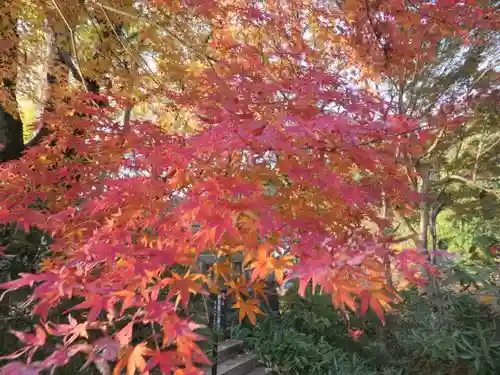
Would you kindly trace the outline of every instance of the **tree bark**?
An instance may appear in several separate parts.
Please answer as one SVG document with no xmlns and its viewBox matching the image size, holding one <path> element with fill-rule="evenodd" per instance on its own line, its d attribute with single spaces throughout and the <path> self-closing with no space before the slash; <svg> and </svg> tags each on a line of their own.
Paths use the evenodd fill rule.
<svg viewBox="0 0 500 375">
<path fill-rule="evenodd" d="M 390 289 L 394 288 L 393 287 L 393 280 L 391 270 L 391 262 L 390 258 L 388 254 L 386 254 L 383 259 L 385 271 L 385 277 L 387 285 Z M 385 192 L 383 192 L 382 203 L 382 215 L 383 219 L 387 220 L 389 217 L 389 203 L 386 196 Z"/>
<path fill-rule="evenodd" d="M 430 208 L 428 195 L 429 193 L 431 183 L 430 178 L 430 169 L 427 165 L 423 165 L 419 167 L 421 174 L 421 184 L 420 189 L 421 199 L 422 199 L 419 205 L 419 214 L 420 218 L 419 223 L 419 229 L 417 238 L 416 243 L 417 248 L 423 251 L 428 251 L 428 241 L 429 215 Z"/>
<path fill-rule="evenodd" d="M 444 208 L 446 204 L 442 201 L 437 201 L 433 210 L 432 211 L 430 219 L 430 228 L 432 244 L 431 261 L 432 264 L 436 264 L 437 262 L 435 251 L 438 250 L 438 246 L 437 225 L 437 218 Z"/>
<path fill-rule="evenodd" d="M 18 67 L 18 35 L 16 27 L 16 19 L 7 12 L 6 21 L 1 27 L 2 35 L 9 35 L 10 39 L 11 45 L 0 52 L 2 55 L 2 65 L 0 66 L 1 90 L 6 98 L 0 105 L 0 163 L 19 158 L 24 150 L 23 133 L 23 129 L 17 105 L 16 94 L 17 69 L 12 67 Z"/>
<path fill-rule="evenodd" d="M 431 250 L 429 251 L 431 264 L 436 265 L 437 263 L 436 251 L 438 250 L 437 226 L 437 218 L 439 214 L 443 209 L 445 205 L 444 202 L 437 200 L 430 216 L 430 230 L 431 234 L 432 246 Z M 429 289 L 429 296 L 437 296 L 440 290 L 440 286 L 437 278 L 433 275 L 431 278 L 431 285 Z M 441 311 L 442 307 L 439 302 L 437 308 Z M 440 316 L 438 316 L 438 322 L 440 325 Z"/>
<path fill-rule="evenodd" d="M 2 106 L 0 106 L 0 163 L 19 158 L 24 150 L 23 133 L 22 121 L 8 110 Z"/>
</svg>

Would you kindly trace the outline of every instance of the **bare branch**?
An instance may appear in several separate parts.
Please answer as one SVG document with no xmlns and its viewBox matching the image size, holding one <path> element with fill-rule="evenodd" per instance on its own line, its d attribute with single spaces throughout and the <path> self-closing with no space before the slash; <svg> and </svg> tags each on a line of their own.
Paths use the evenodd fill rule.
<svg viewBox="0 0 500 375">
<path fill-rule="evenodd" d="M 87 84 L 85 78 L 81 69 L 77 52 L 74 34 L 73 30 L 71 26 L 65 17 L 55 0 L 52 0 L 52 2 L 57 11 L 63 20 L 70 34 L 70 38 L 71 42 L 72 52 L 74 56 L 76 64 L 75 63 L 75 68 L 77 71 L 80 81 L 83 85 L 86 92 L 88 92 Z"/>
<path fill-rule="evenodd" d="M 65 51 L 59 48 L 58 47 L 57 54 L 59 59 L 70 71 L 73 76 L 80 82 L 84 83 L 86 83 L 81 81 L 82 79 L 78 72 L 78 70 L 70 55 Z"/>
<path fill-rule="evenodd" d="M 408 234 L 403 236 L 392 238 L 389 242 L 389 243 L 394 244 L 405 242 L 409 240 L 414 240 L 417 236 L 416 232 L 411 234 Z"/>
<path fill-rule="evenodd" d="M 433 143 L 429 148 L 424 156 L 430 155 L 438 146 L 440 142 L 445 134 L 447 129 L 447 126 L 444 126 L 440 131 L 438 135 Z"/>
<path fill-rule="evenodd" d="M 477 177 L 477 173 L 479 165 L 479 160 L 482 153 L 483 148 L 486 134 L 484 127 L 483 128 L 479 145 L 474 164 L 472 176 L 472 182 L 476 182 Z"/>
<path fill-rule="evenodd" d="M 405 224 L 405 225 L 412 233 L 412 235 L 417 235 L 418 233 L 411 223 L 410 222 L 408 218 L 399 214 L 400 213 L 395 212 L 395 213 L 397 217 L 401 222 Z"/>
<path fill-rule="evenodd" d="M 453 175 L 449 176 L 445 179 L 440 182 L 443 183 L 447 183 L 451 181 L 454 182 L 459 182 L 464 184 L 472 188 L 474 188 L 494 195 L 498 198 L 500 199 L 500 189 L 491 189 L 480 185 L 473 181 L 458 175 Z"/>
</svg>

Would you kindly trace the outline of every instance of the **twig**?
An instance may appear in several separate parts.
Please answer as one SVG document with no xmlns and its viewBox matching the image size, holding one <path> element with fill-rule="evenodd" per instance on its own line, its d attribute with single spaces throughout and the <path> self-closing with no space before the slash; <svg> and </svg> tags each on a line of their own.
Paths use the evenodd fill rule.
<svg viewBox="0 0 500 375">
<path fill-rule="evenodd" d="M 468 179 L 461 176 L 455 175 L 451 175 L 442 181 L 441 183 L 447 183 L 451 181 L 460 182 L 466 185 L 483 191 L 494 195 L 498 198 L 500 199 L 500 190 L 496 189 L 492 189 L 481 186 L 474 182 Z"/>
<path fill-rule="evenodd" d="M 86 81 L 81 69 L 78 55 L 77 53 L 75 40 L 74 33 L 72 28 L 59 7 L 56 1 L 52 0 L 52 2 L 57 11 L 63 20 L 70 34 L 71 44 L 72 50 L 75 60 L 76 64 L 76 68 L 79 75 L 82 83 L 86 92 L 88 93 L 89 91 L 87 87 Z"/>
<path fill-rule="evenodd" d="M 136 58 L 133 54 L 125 45 L 116 31 L 103 5 L 103 4 L 98 3 L 101 9 L 105 16 L 107 22 L 116 38 L 121 45 L 124 50 L 128 53 L 137 66 L 141 66 L 142 65 Z M 155 74 L 147 63 L 143 58 L 144 64 L 146 66 L 146 70 L 148 70 L 152 76 L 153 79 L 157 85 L 161 87 L 161 82 L 159 82 L 156 78 Z"/>
<path fill-rule="evenodd" d="M 472 176 L 472 182 L 476 183 L 478 167 L 480 156 L 481 156 L 484 143 L 486 134 L 485 128 L 483 126 L 483 130 L 479 144 L 474 164 Z"/>
<path fill-rule="evenodd" d="M 194 52 L 199 56 L 203 57 L 205 59 L 214 61 L 215 60 L 211 57 L 196 50 L 192 45 L 188 43 L 179 36 L 173 32 L 160 25 L 156 22 L 149 20 L 150 21 L 157 26 L 166 31 L 175 39 L 182 44 L 190 49 Z M 130 18 L 137 20 L 141 18 L 141 17 L 110 6 L 97 1 L 94 1 L 95 4 L 111 12 Z"/>
<path fill-rule="evenodd" d="M 500 136 L 499 138 L 486 148 L 480 153 L 479 157 L 483 156 L 484 155 L 490 151 L 496 146 L 500 143 Z"/>
<path fill-rule="evenodd" d="M 379 34 L 376 30 L 371 17 L 370 12 L 370 8 L 367 0 L 365 0 L 366 10 L 367 17 L 369 21 L 371 27 L 377 40 L 379 45 L 382 50 L 383 51 L 386 64 L 386 68 L 390 62 L 389 55 L 388 57 L 386 46 L 384 46 L 381 39 Z"/>
<path fill-rule="evenodd" d="M 434 150 L 438 147 L 439 143 L 443 137 L 447 129 L 447 126 L 444 126 L 440 131 L 438 135 L 433 143 L 429 148 L 424 156 L 430 155 Z"/>
</svg>

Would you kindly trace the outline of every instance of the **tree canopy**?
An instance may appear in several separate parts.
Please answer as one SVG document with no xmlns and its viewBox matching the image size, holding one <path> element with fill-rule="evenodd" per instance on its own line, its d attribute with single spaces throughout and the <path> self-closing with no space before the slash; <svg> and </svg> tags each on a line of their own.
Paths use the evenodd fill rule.
<svg viewBox="0 0 500 375">
<path fill-rule="evenodd" d="M 224 284 L 234 296 L 242 318 L 254 319 L 264 280 L 273 273 L 280 284 L 285 279 L 299 279 L 301 294 L 311 281 L 331 296 L 334 306 L 364 314 L 370 307 L 380 318 L 398 296 L 386 275 L 388 262 L 413 283 L 424 283 L 435 271 L 426 256 L 429 215 L 430 170 L 426 157 L 441 145 L 441 140 L 468 130 L 479 98 L 492 95 L 491 84 L 485 84 L 473 93 L 450 94 L 448 102 L 439 102 L 439 95 L 451 86 L 438 71 L 432 71 L 440 53 L 469 48 L 468 65 L 499 27 L 497 8 L 479 1 L 311 1 L 279 0 L 262 2 L 178 1 L 125 2 L 121 1 L 31 1 L 4 3 L 2 79 L 0 178 L 0 223 L 15 223 L 27 232 L 32 226 L 49 233 L 53 241 L 40 273 L 27 274 L 0 285 L 6 292 L 35 284 L 30 302 L 41 319 L 33 334 L 15 332 L 25 347 L 7 358 L 16 359 L 27 353 L 27 362 L 12 361 L 0 371 L 34 372 L 66 365 L 75 354 L 83 351 L 104 375 L 110 372 L 108 362 L 117 361 L 115 373 L 158 367 L 163 373 L 197 374 L 207 359 L 197 344 L 196 324 L 181 316 L 178 305 L 187 305 L 192 294 L 216 291 Z M 383 208 L 388 206 L 396 217 L 411 217 L 417 208 L 423 228 L 417 237 L 417 249 L 392 250 L 393 237 L 384 232 L 393 222 Z M 40 103 L 40 118 L 32 139 L 25 144 L 16 98 L 22 92 Z M 49 311 L 69 299 L 78 300 L 67 312 L 85 310 L 79 321 L 68 314 L 69 325 L 50 319 Z M 196 268 L 196 260 L 203 251 L 221 257 L 210 279 Z M 155 324 L 155 332 L 138 345 L 130 345 L 135 323 Z M 231 270 L 229 258 L 242 253 L 249 279 Z M 51 346 L 52 354 L 40 361 L 30 360 L 38 349 Z M 428 93 L 417 79 L 439 86 L 438 93 Z M 474 85 L 493 73 L 488 71 L 468 78 Z M 492 156 L 485 150 L 494 143 L 483 143 L 479 156 Z M 26 83 L 42 72 L 36 89 Z M 97 339 L 88 338 L 89 329 L 101 331 Z M 408 91 L 420 93 L 406 101 Z M 182 274 L 174 268 L 185 265 Z M 59 338 L 56 345 L 47 336 Z"/>
</svg>

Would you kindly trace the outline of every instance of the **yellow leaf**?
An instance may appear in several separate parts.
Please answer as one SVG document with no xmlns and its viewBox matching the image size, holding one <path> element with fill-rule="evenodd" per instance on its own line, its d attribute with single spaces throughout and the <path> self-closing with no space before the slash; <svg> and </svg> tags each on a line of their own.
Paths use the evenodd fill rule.
<svg viewBox="0 0 500 375">
<path fill-rule="evenodd" d="M 66 237 L 70 237 L 73 236 L 81 240 L 83 237 L 83 233 L 87 231 L 87 229 L 85 228 L 78 228 L 70 232 L 66 235 Z"/>
<path fill-rule="evenodd" d="M 121 267 L 126 268 L 129 264 L 129 262 L 123 258 L 119 258 L 116 263 L 116 267 L 119 268 L 123 268 Z"/>
<path fill-rule="evenodd" d="M 488 304 L 492 303 L 492 301 L 496 298 L 493 296 L 483 296 L 480 298 L 480 302 L 483 303 Z"/>
<path fill-rule="evenodd" d="M 205 69 L 205 66 L 199 61 L 194 61 L 187 65 L 186 70 L 187 73 L 191 73 L 194 77 L 198 76 L 201 71 Z"/>
</svg>

